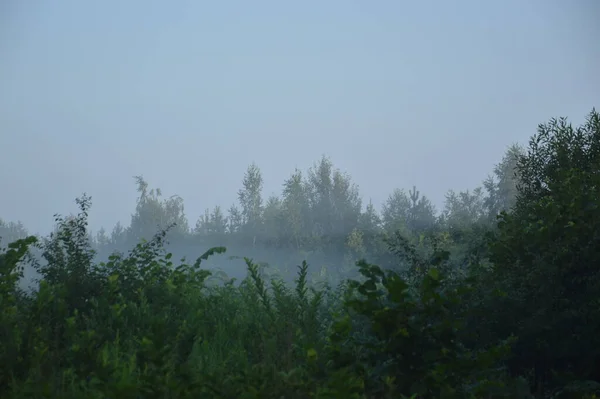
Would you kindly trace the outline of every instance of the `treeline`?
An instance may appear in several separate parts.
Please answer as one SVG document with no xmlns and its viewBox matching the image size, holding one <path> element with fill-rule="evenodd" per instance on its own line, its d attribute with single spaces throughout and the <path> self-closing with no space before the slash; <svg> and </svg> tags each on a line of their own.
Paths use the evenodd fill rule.
<svg viewBox="0 0 600 399">
<path fill-rule="evenodd" d="M 395 189 L 386 200 L 381 210 L 377 210 L 371 203 L 364 204 L 357 186 L 348 175 L 335 168 L 330 159 L 324 157 L 306 172 L 295 170 L 283 184 L 282 195 L 263 198 L 263 177 L 256 163 L 249 166 L 243 177 L 242 186 L 237 193 L 238 201 L 225 210 L 220 205 L 208 210 L 192 225 L 186 217 L 183 200 L 175 195 L 164 199 L 160 188 L 153 188 L 141 177 L 135 177 L 139 196 L 129 226 L 123 226 L 119 223 L 109 232 L 103 228 L 89 237 L 101 260 L 116 250 L 126 251 L 143 239 L 149 240 L 158 230 L 168 227 L 169 250 L 178 256 L 193 256 L 201 248 L 224 246 L 267 263 L 278 263 L 280 268 L 292 269 L 299 258 L 340 271 L 362 258 L 368 258 L 385 267 L 394 267 L 398 260 L 389 254 L 387 243 L 397 231 L 417 242 L 423 234 L 434 232 L 452 232 L 451 237 L 445 238 L 450 247 L 453 241 L 469 241 L 459 237 L 477 225 L 492 226 L 499 212 L 510 209 L 516 199 L 516 163 L 525 150 L 517 145 L 512 145 L 481 187 L 472 190 L 447 192 L 444 208 L 438 211 L 428 198 L 415 187 L 410 190 Z M 0 236 L 4 236 L 6 242 L 27 236 L 27 232 L 21 224 L 3 223 L 0 219 Z"/>
</svg>

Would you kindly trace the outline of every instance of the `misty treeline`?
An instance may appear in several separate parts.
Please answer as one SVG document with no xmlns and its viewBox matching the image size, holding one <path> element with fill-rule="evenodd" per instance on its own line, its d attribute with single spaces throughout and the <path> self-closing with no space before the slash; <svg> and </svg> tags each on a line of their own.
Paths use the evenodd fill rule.
<svg viewBox="0 0 600 399">
<path fill-rule="evenodd" d="M 20 223 L 1 223 L 3 243 L 13 242 L 0 257 L 0 289 L 3 311 L 0 316 L 0 397 L 282 398 L 596 398 L 600 393 L 600 116 L 594 109 L 581 126 L 574 127 L 563 117 L 540 125 L 525 148 L 513 144 L 479 189 L 448 193 L 440 211 L 416 188 L 393 191 L 380 211 L 362 202 L 358 187 L 325 156 L 306 172 L 296 171 L 284 182 L 281 195 L 263 199 L 261 170 L 254 163 L 246 170 L 235 206 L 209 209 L 190 227 L 181 197 L 165 198 L 141 177 L 136 178 L 139 197 L 129 226 L 91 234 L 86 224 L 91 198 L 79 197 L 80 214 L 58 218 L 54 232 L 47 237 L 30 237 Z M 227 269 L 216 281 L 209 266 L 220 267 L 232 252 L 245 271 L 235 285 Z M 19 288 L 25 267 L 33 268 L 41 279 L 33 292 Z"/>
<path fill-rule="evenodd" d="M 517 145 L 512 145 L 481 187 L 472 190 L 447 192 L 444 209 L 437 211 L 430 200 L 415 187 L 409 190 L 395 189 L 386 200 L 381 210 L 377 210 L 371 203 L 364 204 L 357 186 L 348 175 L 335 168 L 331 160 L 324 156 L 306 172 L 295 170 L 283 184 L 282 194 L 263 198 L 263 179 L 259 167 L 253 163 L 247 168 L 237 195 L 238 202 L 225 209 L 218 205 L 205 211 L 192 226 L 185 215 L 183 199 L 176 195 L 164 199 L 160 188 L 153 188 L 140 176 L 134 177 L 139 197 L 129 225 L 124 227 L 119 222 L 109 233 L 103 228 L 88 237 L 101 260 L 116 250 L 127 251 L 142 239 L 149 240 L 161 229 L 167 228 L 168 249 L 176 256 L 194 256 L 200 251 L 215 246 L 226 246 L 230 252 L 252 257 L 264 264 L 277 264 L 280 272 L 294 273 L 298 259 L 305 259 L 312 264 L 328 267 L 331 278 L 345 276 L 356 268 L 352 266 L 358 259 L 367 258 L 387 268 L 397 266 L 398 258 L 389 253 L 387 242 L 398 232 L 425 247 L 424 234 L 443 233 L 445 243 L 456 250 L 456 257 L 462 254 L 459 242 L 469 243 L 461 237 L 475 226 L 491 226 L 500 211 L 510 209 L 516 198 L 515 166 L 524 149 Z M 6 243 L 28 235 L 22 223 L 7 223 L 0 221 L 0 235 Z M 244 272 L 244 267 L 229 266 L 223 259 L 220 267 L 235 275 L 237 270 Z"/>
</svg>

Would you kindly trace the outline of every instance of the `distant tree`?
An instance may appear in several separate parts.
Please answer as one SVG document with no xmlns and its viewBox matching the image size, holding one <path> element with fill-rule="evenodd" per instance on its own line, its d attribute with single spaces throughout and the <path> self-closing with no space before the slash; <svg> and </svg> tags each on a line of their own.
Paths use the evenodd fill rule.
<svg viewBox="0 0 600 399">
<path fill-rule="evenodd" d="M 235 204 L 230 206 L 228 210 L 228 218 L 227 216 L 228 224 L 228 233 L 233 234 L 240 232 L 243 224 L 243 219 L 242 214 L 237 206 Z"/>
<path fill-rule="evenodd" d="M 227 218 L 222 211 L 220 206 L 215 206 L 211 212 L 206 208 L 204 215 L 200 216 L 193 231 L 196 235 L 197 234 L 205 236 L 214 235 L 220 236 L 224 235 L 227 231 Z"/>
<path fill-rule="evenodd" d="M 332 179 L 333 165 L 329 159 L 323 156 L 319 162 L 309 169 L 308 176 L 307 186 L 313 222 L 313 233 L 319 236 L 330 236 L 333 231 L 333 224 L 334 212 L 332 198 L 333 183 Z"/>
<path fill-rule="evenodd" d="M 148 189 L 148 183 L 140 176 L 136 176 L 137 190 L 140 195 L 137 200 L 136 211 L 132 216 L 128 233 L 131 240 L 137 242 L 141 239 L 149 239 L 161 229 L 174 225 L 172 229 L 169 233 L 170 238 L 181 237 L 185 235 L 189 232 L 189 226 L 184 211 L 183 200 L 176 195 L 164 200 L 160 189 Z"/>
<path fill-rule="evenodd" d="M 210 210 L 206 207 L 204 214 L 200 215 L 197 221 L 195 226 L 192 231 L 194 234 L 204 236 L 211 234 Z"/>
<path fill-rule="evenodd" d="M 247 169 L 242 182 L 243 188 L 238 191 L 238 198 L 241 208 L 241 214 L 243 218 L 243 225 L 244 230 L 254 236 L 259 230 L 262 223 L 263 202 L 262 200 L 263 178 L 260 170 L 256 164 L 252 163 Z"/>
<path fill-rule="evenodd" d="M 297 249 L 302 248 L 304 239 L 311 234 L 312 218 L 308 188 L 303 178 L 302 172 L 296 169 L 292 175 L 283 183 L 282 206 L 282 216 L 284 220 L 283 234 L 286 240 Z"/>
<path fill-rule="evenodd" d="M 118 245 L 122 243 L 125 243 L 127 237 L 127 233 L 128 229 L 124 228 L 120 222 L 117 222 L 115 226 L 114 226 L 110 236 L 110 244 L 114 246 Z"/>
<path fill-rule="evenodd" d="M 358 229 L 370 235 L 373 235 L 381 233 L 382 221 L 380 216 L 370 200 L 366 207 L 365 211 L 360 214 L 358 222 Z"/>
<path fill-rule="evenodd" d="M 414 185 L 412 189 L 409 193 L 410 205 L 407 214 L 407 220 L 406 220 L 408 229 L 413 233 L 418 233 L 428 231 L 433 228 L 436 222 L 436 211 L 434 206 L 426 196 L 422 196 Z"/>
<path fill-rule="evenodd" d="M 313 232 L 328 240 L 341 238 L 342 242 L 345 236 L 357 226 L 362 204 L 357 186 L 351 180 L 350 176 L 334 168 L 331 160 L 323 156 L 309 171 L 307 184 L 313 219 Z"/>
<path fill-rule="evenodd" d="M 524 156 L 524 148 L 517 144 L 512 144 L 507 150 L 501 162 L 494 167 L 493 174 L 484 181 L 483 186 L 487 192 L 487 196 L 483 202 L 491 218 L 495 219 L 498 214 L 502 211 L 508 211 L 516 204 L 517 186 L 519 180 L 518 173 L 517 164 L 520 158 Z"/>
<path fill-rule="evenodd" d="M 362 203 L 358 186 L 352 182 L 351 178 L 348 173 L 343 173 L 336 169 L 333 174 L 333 181 L 332 200 L 334 212 L 336 217 L 334 221 L 334 232 L 342 234 L 346 234 L 352 231 L 357 227 L 359 218 L 361 213 Z"/>
<path fill-rule="evenodd" d="M 263 223 L 261 235 L 265 243 L 267 243 L 272 246 L 278 246 L 280 245 L 279 241 L 282 236 L 283 224 L 283 212 L 282 201 L 277 196 L 273 195 L 268 198 L 263 211 Z"/>
<path fill-rule="evenodd" d="M 22 239 L 28 236 L 27 230 L 24 225 L 20 222 L 6 222 L 0 218 L 0 248 L 4 248 L 10 243 L 15 241 L 19 239 Z"/>
<path fill-rule="evenodd" d="M 210 215 L 210 219 L 211 231 L 218 235 L 225 235 L 227 228 L 227 218 L 222 211 L 220 206 L 216 205 L 213 209 Z"/>
<path fill-rule="evenodd" d="M 101 227 L 94 237 L 93 236 L 93 241 L 96 248 L 105 248 L 109 246 L 111 242 L 110 237 L 108 236 L 104 227 Z"/>
<path fill-rule="evenodd" d="M 411 200 L 404 190 L 400 189 L 395 189 L 389 196 L 383 205 L 382 216 L 383 225 L 386 231 L 391 232 L 400 231 L 406 233 L 408 232 L 407 225 L 407 221 L 409 217 L 409 213 L 411 208 Z"/>
<path fill-rule="evenodd" d="M 445 206 L 442 215 L 447 229 L 454 230 L 462 230 L 468 228 L 473 224 L 482 222 L 486 215 L 484 201 L 483 189 L 479 187 L 471 191 L 467 190 L 458 192 L 451 190 L 446 194 Z"/>
</svg>

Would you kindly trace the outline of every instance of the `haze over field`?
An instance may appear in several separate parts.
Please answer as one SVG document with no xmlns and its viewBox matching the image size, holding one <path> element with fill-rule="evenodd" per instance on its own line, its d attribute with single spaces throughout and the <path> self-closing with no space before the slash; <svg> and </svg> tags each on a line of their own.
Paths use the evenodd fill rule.
<svg viewBox="0 0 600 399">
<path fill-rule="evenodd" d="M 394 189 L 416 186 L 440 208 L 447 190 L 474 188 L 483 181 L 513 141 L 525 144 L 539 123 L 563 114 L 578 124 L 600 98 L 599 3 L 592 0 L 571 1 L 437 2 L 281 1 L 126 1 L 83 2 L 74 0 L 25 2 L 8 0 L 0 5 L 0 183 L 0 215 L 4 220 L 22 221 L 31 233 L 48 233 L 53 225 L 52 214 L 77 211 L 73 199 L 85 191 L 92 196 L 91 229 L 112 228 L 117 221 L 128 226 L 136 198 L 134 175 L 143 175 L 152 187 L 160 187 L 167 197 L 175 193 L 183 197 L 191 225 L 208 208 L 234 204 L 245 168 L 255 160 L 264 175 L 264 197 L 281 192 L 281 185 L 296 167 L 305 170 L 325 154 L 358 184 L 362 195 L 379 207 Z"/>
</svg>

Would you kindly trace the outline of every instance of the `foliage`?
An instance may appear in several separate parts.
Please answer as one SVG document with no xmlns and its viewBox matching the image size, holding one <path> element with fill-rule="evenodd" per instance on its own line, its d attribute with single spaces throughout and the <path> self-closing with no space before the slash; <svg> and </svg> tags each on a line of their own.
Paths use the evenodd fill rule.
<svg viewBox="0 0 600 399">
<path fill-rule="evenodd" d="M 593 398 L 600 394 L 600 323 L 599 226 L 600 116 L 594 110 L 583 125 L 574 129 L 564 118 L 541 125 L 526 150 L 513 145 L 482 188 L 448 193 L 444 209 L 438 216 L 431 202 L 414 187 L 411 191 L 394 190 L 379 214 L 370 202 L 363 211 L 357 187 L 324 156 L 305 176 L 298 170 L 285 182 L 282 196 L 262 200 L 262 175 L 255 163 L 248 168 L 237 204 L 225 213 L 218 206 L 201 217 L 192 232 L 188 227 L 180 197 L 162 200 L 160 190 L 150 190 L 143 178 L 137 178 L 139 198 L 130 226 L 92 235 L 86 225 L 92 200 L 85 195 L 77 200 L 80 213 L 66 217 L 56 216 L 56 230 L 46 238 L 27 236 L 23 225 L 0 223 L 11 243 L 0 254 L 0 397 L 142 398 Z M 247 275 L 238 282 L 219 266 L 232 247 L 250 254 L 283 253 L 278 264 L 234 255 L 228 258 L 242 262 Z M 174 250 L 183 243 L 206 250 L 193 263 L 173 256 Z M 27 266 L 40 275 L 35 290 L 28 292 L 20 287 Z M 291 259 L 309 259 L 294 268 Z"/>
</svg>

